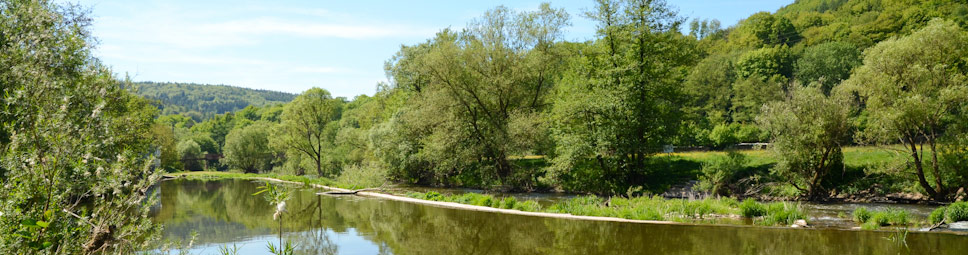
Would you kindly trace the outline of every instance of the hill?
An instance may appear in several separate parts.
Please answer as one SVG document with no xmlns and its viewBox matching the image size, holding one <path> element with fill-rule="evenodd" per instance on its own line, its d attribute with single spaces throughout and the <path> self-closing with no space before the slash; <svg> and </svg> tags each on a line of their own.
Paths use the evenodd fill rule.
<svg viewBox="0 0 968 255">
<path fill-rule="evenodd" d="M 135 93 L 149 99 L 158 101 L 162 114 L 180 114 L 192 117 L 196 121 L 204 120 L 218 114 L 240 110 L 250 105 L 261 106 L 286 103 L 292 101 L 297 94 L 273 91 L 244 88 L 225 85 L 211 85 L 190 83 L 152 82 L 136 82 L 132 89 Z"/>
</svg>

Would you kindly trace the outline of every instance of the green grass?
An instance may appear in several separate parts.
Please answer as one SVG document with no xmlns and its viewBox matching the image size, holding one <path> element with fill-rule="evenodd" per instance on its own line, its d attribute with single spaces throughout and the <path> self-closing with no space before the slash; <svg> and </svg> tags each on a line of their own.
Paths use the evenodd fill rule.
<svg viewBox="0 0 968 255">
<path fill-rule="evenodd" d="M 788 225 L 799 219 L 806 219 L 801 207 L 797 204 L 780 202 L 763 204 L 752 200 L 747 200 L 741 203 L 733 198 L 708 198 L 699 200 L 677 199 L 667 199 L 657 196 L 644 196 L 628 198 L 622 197 L 605 198 L 596 196 L 582 196 L 558 202 L 546 208 L 542 208 L 534 201 L 518 201 L 512 197 L 499 199 L 489 195 L 473 193 L 467 193 L 460 195 L 445 195 L 433 191 L 424 193 L 415 192 L 407 194 L 408 197 L 434 201 L 452 202 L 473 205 L 538 212 L 561 213 L 584 216 L 590 216 L 611 217 L 638 220 L 662 220 L 693 223 L 708 222 L 726 223 L 741 216 L 753 218 L 756 223 L 762 225 Z M 728 219 L 724 221 L 715 221 L 719 219 Z"/>
<path fill-rule="evenodd" d="M 474 193 L 467 193 L 459 195 L 443 195 L 434 191 L 424 193 L 414 192 L 406 194 L 407 197 L 433 201 L 453 202 L 457 203 L 481 206 L 505 209 L 511 209 L 523 211 L 529 211 L 536 212 L 541 211 L 541 206 L 536 202 L 531 200 L 520 202 L 513 197 L 507 197 L 500 199 L 490 195 Z"/>
<path fill-rule="evenodd" d="M 909 212 L 897 209 L 877 210 L 871 210 L 865 207 L 859 207 L 852 213 L 854 221 L 861 225 L 862 229 L 876 229 L 883 226 L 901 226 L 909 224 L 910 213 Z"/>
<path fill-rule="evenodd" d="M 766 206 L 761 203 L 757 202 L 752 199 L 746 199 L 740 205 L 740 215 L 744 217 L 751 218 L 762 216 L 767 214 Z"/>
<path fill-rule="evenodd" d="M 287 181 L 302 183 L 305 185 L 314 184 L 333 187 L 352 189 L 353 185 L 342 184 L 327 178 L 317 177 L 298 176 L 288 175 L 281 175 L 272 173 L 260 174 L 249 173 L 229 172 L 201 171 L 188 171 L 184 172 L 177 172 L 166 174 L 172 176 L 183 176 L 187 179 L 232 179 L 255 180 L 258 178 L 272 178 Z"/>
</svg>

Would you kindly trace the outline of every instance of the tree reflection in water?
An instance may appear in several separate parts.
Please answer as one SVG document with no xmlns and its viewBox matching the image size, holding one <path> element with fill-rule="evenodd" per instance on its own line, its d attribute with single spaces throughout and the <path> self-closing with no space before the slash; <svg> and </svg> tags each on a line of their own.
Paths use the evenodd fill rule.
<svg viewBox="0 0 968 255">
<path fill-rule="evenodd" d="M 391 201 L 350 196 L 333 197 L 316 195 L 314 190 L 297 190 L 289 200 L 290 212 L 286 218 L 287 238 L 297 243 L 300 254 L 373 253 L 390 254 L 706 254 L 909 254 L 913 253 L 958 254 L 968 249 L 968 237 L 961 235 L 926 233 L 912 233 L 907 236 L 908 248 L 894 246 L 889 239 L 891 232 L 775 228 L 732 226 L 704 226 L 637 224 L 570 220 L 458 210 Z M 229 244 L 259 239 L 263 246 L 268 239 L 274 240 L 272 215 L 274 208 L 261 199 L 250 196 L 259 184 L 247 181 L 231 180 L 202 182 L 198 181 L 177 180 L 163 182 L 161 208 L 155 218 L 166 226 L 165 233 L 167 238 L 180 239 L 187 237 L 192 229 L 199 232 L 197 243 L 203 245 Z M 265 251 L 261 247 L 245 247 L 251 250 Z"/>
</svg>

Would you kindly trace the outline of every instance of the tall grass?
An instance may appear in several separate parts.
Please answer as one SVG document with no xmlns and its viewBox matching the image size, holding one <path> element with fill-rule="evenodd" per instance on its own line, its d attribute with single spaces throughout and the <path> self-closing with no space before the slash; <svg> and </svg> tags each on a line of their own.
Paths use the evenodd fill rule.
<svg viewBox="0 0 968 255">
<path fill-rule="evenodd" d="M 870 210 L 865 207 L 859 207 L 852 212 L 854 221 L 861 225 L 862 229 L 876 229 L 883 226 L 896 226 L 907 225 L 909 222 L 910 214 L 909 212 L 897 209 L 877 210 Z"/>
</svg>

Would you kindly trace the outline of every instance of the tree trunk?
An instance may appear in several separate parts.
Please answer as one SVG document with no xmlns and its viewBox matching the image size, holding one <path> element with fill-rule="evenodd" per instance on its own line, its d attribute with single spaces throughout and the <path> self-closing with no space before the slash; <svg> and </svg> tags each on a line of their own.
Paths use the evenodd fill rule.
<svg viewBox="0 0 968 255">
<path fill-rule="evenodd" d="M 931 186 L 927 181 L 924 174 L 922 161 L 919 156 L 917 147 L 913 137 L 907 138 L 914 161 L 916 172 L 920 186 L 928 193 L 928 195 L 936 200 L 939 194 Z"/>
</svg>

